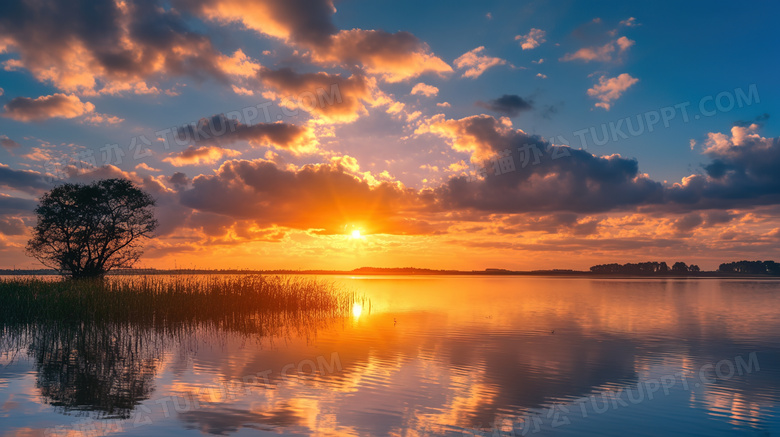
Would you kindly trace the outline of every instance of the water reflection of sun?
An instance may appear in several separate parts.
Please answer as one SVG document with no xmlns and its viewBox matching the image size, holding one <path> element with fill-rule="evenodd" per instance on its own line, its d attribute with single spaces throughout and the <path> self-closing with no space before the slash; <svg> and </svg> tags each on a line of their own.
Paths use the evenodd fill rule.
<svg viewBox="0 0 780 437">
<path fill-rule="evenodd" d="M 362 313 L 362 305 L 358 303 L 355 303 L 352 308 L 352 313 L 354 317 L 356 319 L 360 317 Z"/>
</svg>

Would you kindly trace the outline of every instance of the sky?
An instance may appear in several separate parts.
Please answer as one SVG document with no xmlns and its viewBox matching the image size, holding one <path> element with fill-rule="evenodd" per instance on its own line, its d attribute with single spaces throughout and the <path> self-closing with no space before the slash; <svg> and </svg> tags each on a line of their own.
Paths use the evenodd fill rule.
<svg viewBox="0 0 780 437">
<path fill-rule="evenodd" d="M 36 200 L 54 185 L 126 177 L 154 196 L 159 227 L 137 266 L 158 268 L 349 269 L 365 266 L 452 269 L 579 269 L 610 262 L 681 261 L 708 269 L 733 260 L 780 260 L 780 126 L 777 122 L 780 94 L 776 79 L 780 38 L 774 28 L 780 5 L 768 1 L 739 6 L 725 2 L 412 1 L 250 0 L 96 1 L 6 0 L 0 8 L 0 269 L 41 266 L 23 250 L 35 221 Z"/>
</svg>

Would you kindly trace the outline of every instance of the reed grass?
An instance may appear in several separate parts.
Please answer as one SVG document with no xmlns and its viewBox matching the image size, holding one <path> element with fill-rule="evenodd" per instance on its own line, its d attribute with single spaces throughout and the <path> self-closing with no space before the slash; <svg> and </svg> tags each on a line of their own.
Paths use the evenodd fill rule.
<svg viewBox="0 0 780 437">
<path fill-rule="evenodd" d="M 176 325 L 208 323 L 226 327 L 240 328 L 244 324 L 252 325 L 259 318 L 322 318 L 348 316 L 353 304 L 361 299 L 356 294 L 339 290 L 333 284 L 314 278 L 252 275 L 234 276 L 209 275 L 205 276 L 172 276 L 107 277 L 99 280 L 64 280 L 54 281 L 35 278 L 15 278 L 0 281 L 0 323 L 28 323 L 56 321 L 71 322 L 78 321 L 164 325 L 174 329 Z"/>
<path fill-rule="evenodd" d="M 246 275 L 242 276 L 203 275 L 199 276 L 114 276 L 92 281 L 53 280 L 28 277 L 0 280 L 0 355 L 14 360 L 17 355 L 26 354 L 34 359 L 37 386 L 46 401 L 65 414 L 93 414 L 98 418 L 129 418 L 138 403 L 150 397 L 161 359 L 169 350 L 189 355 L 200 338 L 212 342 L 235 335 L 262 340 L 284 339 L 295 336 L 312 339 L 318 331 L 350 316 L 353 305 L 364 300 L 356 294 L 340 290 L 332 283 L 308 277 Z"/>
</svg>

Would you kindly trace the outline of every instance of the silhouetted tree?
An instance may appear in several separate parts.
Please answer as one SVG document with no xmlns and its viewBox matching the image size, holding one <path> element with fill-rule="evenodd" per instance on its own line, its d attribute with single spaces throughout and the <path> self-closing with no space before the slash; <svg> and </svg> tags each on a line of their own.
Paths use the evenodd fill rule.
<svg viewBox="0 0 780 437">
<path fill-rule="evenodd" d="M 38 220 L 27 246 L 27 253 L 46 265 L 74 278 L 99 277 L 113 268 L 132 266 L 141 256 L 141 241 L 150 237 L 157 226 L 153 213 L 155 201 L 151 196 L 135 186 L 131 181 L 124 179 L 108 179 L 86 184 L 64 184 L 56 187 L 41 197 L 36 212 Z"/>
<path fill-rule="evenodd" d="M 686 273 L 688 272 L 688 268 L 685 262 L 676 262 L 672 267 L 672 272 L 675 273 Z"/>
<path fill-rule="evenodd" d="M 645 275 L 649 274 L 664 273 L 668 273 L 668 265 L 664 262 L 645 262 L 641 263 L 629 263 L 621 265 L 616 263 L 600 265 L 590 267 L 591 272 L 604 274 L 605 273 L 634 274 Z"/>
<path fill-rule="evenodd" d="M 725 273 L 759 274 L 780 275 L 780 264 L 773 261 L 748 261 L 744 260 L 739 262 L 724 263 L 720 265 L 718 271 Z"/>
<path fill-rule="evenodd" d="M 698 265 L 693 264 L 688 267 L 689 272 L 696 273 L 700 272 L 700 269 Z"/>
</svg>

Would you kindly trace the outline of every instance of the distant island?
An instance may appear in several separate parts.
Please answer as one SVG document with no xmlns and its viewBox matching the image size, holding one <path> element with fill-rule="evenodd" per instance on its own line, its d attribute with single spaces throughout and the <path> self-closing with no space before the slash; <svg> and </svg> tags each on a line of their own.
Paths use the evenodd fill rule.
<svg viewBox="0 0 780 437">
<path fill-rule="evenodd" d="M 112 271 L 107 275 L 191 275 L 214 274 L 232 275 L 238 274 L 293 275 L 415 275 L 419 276 L 446 275 L 486 275 L 507 276 L 511 275 L 548 276 L 591 276 L 602 277 L 606 276 L 625 277 L 635 276 L 670 277 L 780 277 L 780 264 L 773 261 L 743 261 L 722 263 L 716 271 L 703 271 L 695 264 L 688 265 L 683 262 L 675 262 L 670 269 L 666 262 L 616 263 L 596 265 L 587 270 L 557 269 L 521 271 L 496 268 L 489 268 L 482 270 L 442 270 L 408 267 L 395 268 L 365 267 L 348 270 L 306 270 L 284 269 L 265 270 L 259 269 L 161 269 L 147 268 L 117 269 Z M 51 269 L 0 269 L 0 276 L 19 275 L 58 275 L 58 271 Z"/>
</svg>

